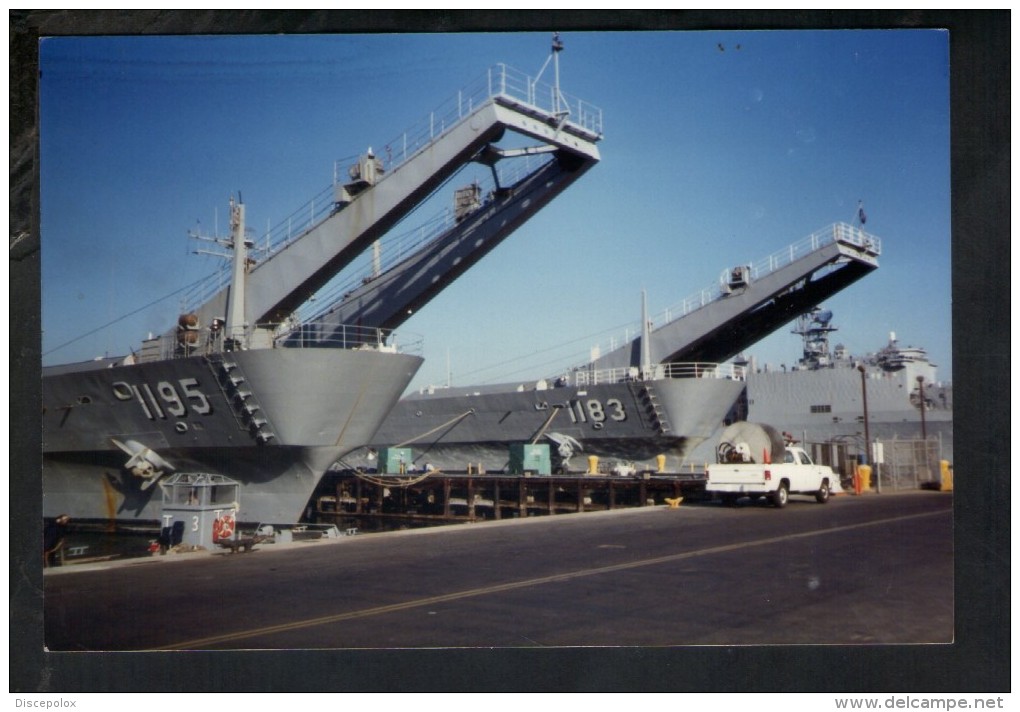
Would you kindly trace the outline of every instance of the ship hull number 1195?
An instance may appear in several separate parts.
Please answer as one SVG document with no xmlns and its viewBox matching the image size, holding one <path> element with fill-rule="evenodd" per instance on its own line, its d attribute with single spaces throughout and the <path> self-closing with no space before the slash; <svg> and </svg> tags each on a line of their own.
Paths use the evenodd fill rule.
<svg viewBox="0 0 1020 712">
<path fill-rule="evenodd" d="M 209 399 L 199 388 L 198 380 L 194 378 L 182 378 L 177 381 L 177 385 L 168 381 L 160 381 L 153 390 L 148 383 L 143 383 L 139 386 L 120 381 L 112 383 L 113 395 L 120 401 L 138 400 L 146 416 L 151 420 L 166 419 L 168 414 L 173 417 L 184 417 L 190 409 L 200 415 L 209 415 L 213 410 Z"/>
</svg>

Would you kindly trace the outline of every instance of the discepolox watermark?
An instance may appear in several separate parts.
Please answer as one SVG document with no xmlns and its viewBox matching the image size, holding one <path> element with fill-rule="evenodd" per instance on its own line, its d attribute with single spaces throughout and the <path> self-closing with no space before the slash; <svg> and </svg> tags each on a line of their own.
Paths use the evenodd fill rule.
<svg viewBox="0 0 1020 712">
<path fill-rule="evenodd" d="M 35 700 L 20 698 L 16 698 L 15 703 L 16 708 L 64 709 L 76 707 L 76 700 L 70 700 L 61 698 L 56 700 Z"/>
</svg>

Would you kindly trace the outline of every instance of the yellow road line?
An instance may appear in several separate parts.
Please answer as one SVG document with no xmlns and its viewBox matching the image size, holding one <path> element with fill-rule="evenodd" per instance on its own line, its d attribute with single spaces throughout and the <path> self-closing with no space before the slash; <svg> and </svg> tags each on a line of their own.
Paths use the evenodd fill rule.
<svg viewBox="0 0 1020 712">
<path fill-rule="evenodd" d="M 360 610 L 250 629 L 196 639 L 161 647 L 155 650 L 193 650 L 212 645 L 369 617 L 434 605 L 474 597 L 498 593 L 604 574 L 734 551 L 739 549 L 762 546 L 817 536 L 844 532 L 867 527 L 950 513 L 951 509 L 897 517 L 731 544 L 617 564 L 471 589 Z"/>
</svg>

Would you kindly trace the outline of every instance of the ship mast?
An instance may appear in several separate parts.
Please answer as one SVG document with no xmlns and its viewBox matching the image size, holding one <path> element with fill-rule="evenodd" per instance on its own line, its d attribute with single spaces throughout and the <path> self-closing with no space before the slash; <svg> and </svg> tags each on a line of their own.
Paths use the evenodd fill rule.
<svg viewBox="0 0 1020 712">
<path fill-rule="evenodd" d="M 253 243 L 245 237 L 245 207 L 239 193 L 237 202 L 232 195 L 229 202 L 230 212 L 229 222 L 230 226 L 230 237 L 206 236 L 199 233 L 189 233 L 193 239 L 215 243 L 222 248 L 232 250 L 233 254 L 199 249 L 195 254 L 207 254 L 232 261 L 231 270 L 231 279 L 226 291 L 226 312 L 224 316 L 213 318 L 212 330 L 216 333 L 221 326 L 224 330 L 224 345 L 228 351 L 239 348 L 246 344 L 246 284 L 249 265 L 248 250 Z M 196 316 L 194 324 L 198 323 Z"/>
<path fill-rule="evenodd" d="M 648 317 L 646 291 L 642 289 L 642 319 L 641 342 L 640 354 L 641 362 L 640 366 L 642 378 L 646 380 L 650 378 L 652 369 L 650 351 L 650 325 Z"/>
<path fill-rule="evenodd" d="M 233 249 L 232 279 L 227 298 L 226 331 L 228 339 L 243 343 L 246 322 L 245 317 L 245 287 L 247 267 L 247 245 L 245 241 L 245 207 L 242 201 L 235 202 L 231 195 L 230 210 L 231 245 Z"/>
</svg>

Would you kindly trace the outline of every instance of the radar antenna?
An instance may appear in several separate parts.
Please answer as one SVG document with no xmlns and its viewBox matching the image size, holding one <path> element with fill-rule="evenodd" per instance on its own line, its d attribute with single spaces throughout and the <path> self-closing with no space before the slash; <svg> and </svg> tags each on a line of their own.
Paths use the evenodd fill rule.
<svg viewBox="0 0 1020 712">
<path fill-rule="evenodd" d="M 798 317 L 797 326 L 792 332 L 801 336 L 803 340 L 803 353 L 800 364 L 808 368 L 820 368 L 830 364 L 829 333 L 838 329 L 830 323 L 833 316 L 831 311 L 822 309 L 817 306 Z"/>
</svg>

